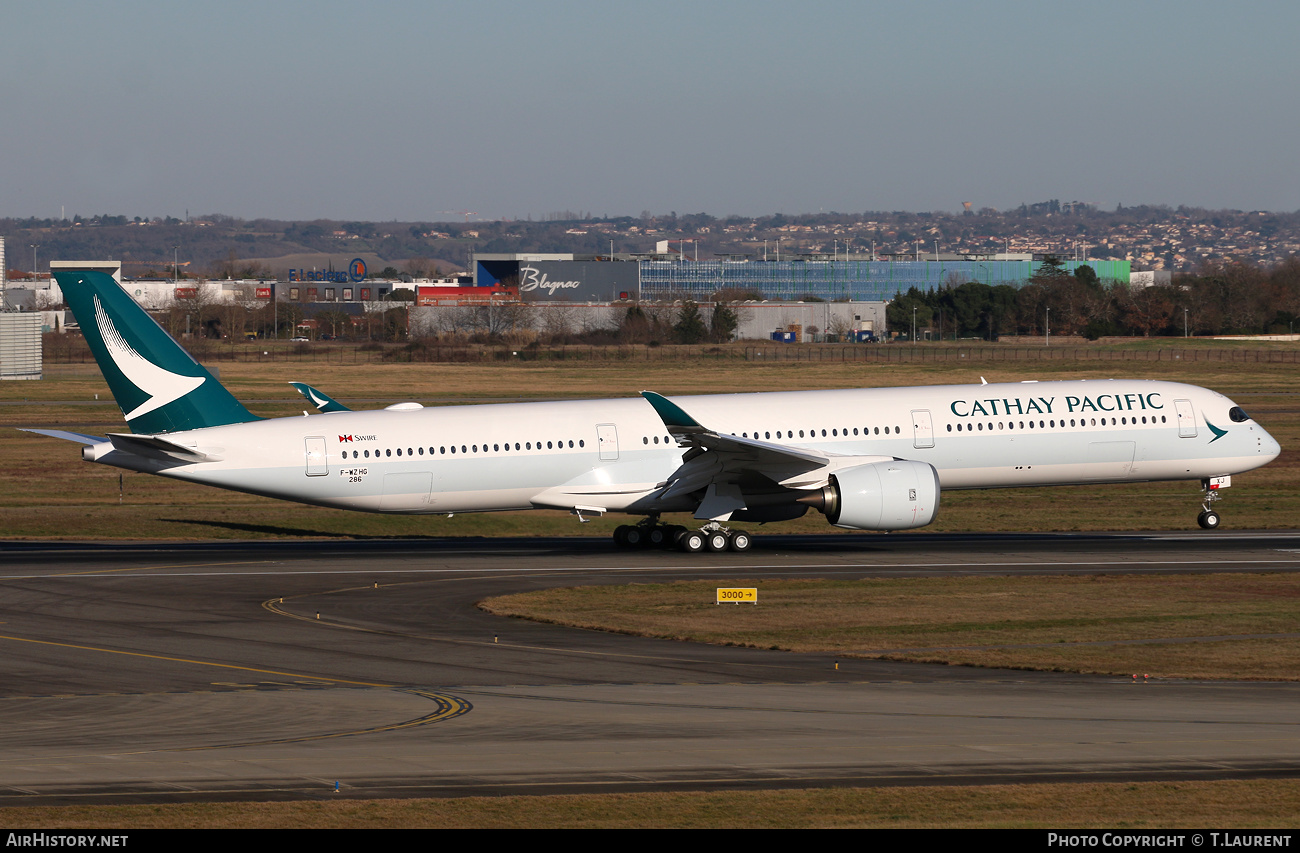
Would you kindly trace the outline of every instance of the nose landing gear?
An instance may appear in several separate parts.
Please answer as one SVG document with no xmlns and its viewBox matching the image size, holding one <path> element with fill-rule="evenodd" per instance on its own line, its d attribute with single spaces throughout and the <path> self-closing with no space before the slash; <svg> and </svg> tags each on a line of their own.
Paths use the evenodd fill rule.
<svg viewBox="0 0 1300 853">
<path fill-rule="evenodd" d="M 1210 507 L 1221 498 L 1219 488 L 1230 485 L 1230 479 L 1225 477 L 1202 479 L 1201 484 L 1204 494 L 1202 505 L 1202 511 L 1197 518 L 1197 523 L 1202 529 L 1211 530 L 1217 529 L 1220 525 L 1221 521 L 1220 515 Z"/>
</svg>

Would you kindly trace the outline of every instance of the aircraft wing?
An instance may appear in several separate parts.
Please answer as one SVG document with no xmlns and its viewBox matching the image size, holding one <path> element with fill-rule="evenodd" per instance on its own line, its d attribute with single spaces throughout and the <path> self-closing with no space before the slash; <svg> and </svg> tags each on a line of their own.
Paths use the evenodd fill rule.
<svg viewBox="0 0 1300 853">
<path fill-rule="evenodd" d="M 705 492 L 694 517 L 726 520 L 732 513 L 748 508 L 750 503 L 745 493 L 757 490 L 813 488 L 825 483 L 828 469 L 833 469 L 843 457 L 810 449 L 771 443 L 718 432 L 705 427 L 672 401 L 654 392 L 643 391 L 642 395 L 655 409 L 670 434 L 683 446 L 691 448 L 683 455 L 683 463 L 669 478 L 658 498 L 666 501 L 700 491 Z"/>
<path fill-rule="evenodd" d="M 318 409 L 322 413 L 343 412 L 352 410 L 312 386 L 299 382 L 288 383 L 293 387 Z"/>
</svg>

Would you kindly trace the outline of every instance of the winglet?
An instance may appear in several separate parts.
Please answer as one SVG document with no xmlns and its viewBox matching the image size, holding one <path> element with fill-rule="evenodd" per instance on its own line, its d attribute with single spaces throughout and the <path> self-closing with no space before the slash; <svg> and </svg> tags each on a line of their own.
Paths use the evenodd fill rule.
<svg viewBox="0 0 1300 853">
<path fill-rule="evenodd" d="M 678 406 L 663 396 L 651 391 L 644 391 L 640 394 L 649 402 L 663 421 L 670 433 L 680 433 L 703 432 L 705 428 Z"/>
<path fill-rule="evenodd" d="M 352 410 L 312 386 L 299 382 L 288 383 L 293 387 L 318 409 L 322 413 L 345 412 Z"/>
</svg>

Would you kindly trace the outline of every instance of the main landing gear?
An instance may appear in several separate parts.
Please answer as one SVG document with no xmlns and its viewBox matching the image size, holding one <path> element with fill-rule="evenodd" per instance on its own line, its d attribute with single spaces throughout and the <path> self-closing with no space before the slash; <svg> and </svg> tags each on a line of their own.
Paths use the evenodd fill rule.
<svg viewBox="0 0 1300 853">
<path fill-rule="evenodd" d="M 1219 484 L 1207 479 L 1201 482 L 1204 493 L 1202 511 L 1197 518 L 1197 523 L 1202 529 L 1211 530 L 1217 529 L 1221 522 L 1220 515 L 1210 507 L 1222 497 L 1218 490 Z"/>
<path fill-rule="evenodd" d="M 698 530 L 691 530 L 683 526 L 660 524 L 657 518 L 650 517 L 634 525 L 622 525 L 616 528 L 613 537 L 616 545 L 622 548 L 667 548 L 672 547 L 687 553 L 734 551 L 739 552 L 748 551 L 752 545 L 753 539 L 747 532 L 725 528 L 717 522 L 710 522 Z"/>
</svg>

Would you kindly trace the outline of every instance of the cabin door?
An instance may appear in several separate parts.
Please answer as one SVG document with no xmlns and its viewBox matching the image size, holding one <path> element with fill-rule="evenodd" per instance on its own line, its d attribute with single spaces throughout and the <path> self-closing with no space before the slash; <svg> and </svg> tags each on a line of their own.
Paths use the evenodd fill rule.
<svg viewBox="0 0 1300 853">
<path fill-rule="evenodd" d="M 305 437 L 306 471 L 306 476 L 324 476 L 328 474 L 326 439 L 322 437 Z"/>
<path fill-rule="evenodd" d="M 913 410 L 911 414 L 914 427 L 914 448 L 934 448 L 934 440 L 931 413 L 927 410 Z"/>
<path fill-rule="evenodd" d="M 1178 421 L 1179 437 L 1195 438 L 1197 434 L 1197 429 L 1193 405 L 1190 400 L 1175 400 Z"/>
<path fill-rule="evenodd" d="M 601 424 L 596 426 L 599 451 L 599 458 L 604 461 L 612 461 L 619 459 L 618 438 L 615 424 Z"/>
</svg>

